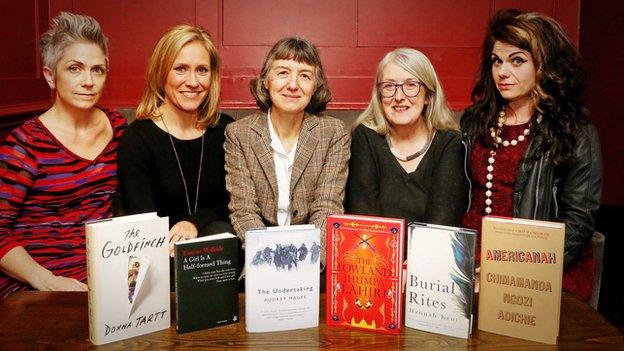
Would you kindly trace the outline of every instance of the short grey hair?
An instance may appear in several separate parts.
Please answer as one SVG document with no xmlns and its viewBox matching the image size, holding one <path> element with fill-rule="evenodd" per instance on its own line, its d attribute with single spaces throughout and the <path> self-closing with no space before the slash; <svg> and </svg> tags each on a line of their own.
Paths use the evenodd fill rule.
<svg viewBox="0 0 624 351">
<path fill-rule="evenodd" d="M 79 15 L 67 12 L 62 12 L 52 20 L 50 29 L 43 34 L 40 39 L 40 49 L 43 65 L 55 71 L 58 62 L 67 47 L 72 44 L 79 42 L 83 42 L 92 43 L 98 46 L 103 52 L 106 58 L 106 64 L 108 67 L 108 40 L 102 31 L 98 22 L 92 17 L 84 15 Z"/>
</svg>

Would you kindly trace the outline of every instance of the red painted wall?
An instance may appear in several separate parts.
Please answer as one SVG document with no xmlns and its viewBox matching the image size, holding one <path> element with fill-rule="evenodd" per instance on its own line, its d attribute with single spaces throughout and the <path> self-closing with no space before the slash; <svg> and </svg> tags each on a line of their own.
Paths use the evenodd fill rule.
<svg viewBox="0 0 624 351">
<path fill-rule="evenodd" d="M 111 70 L 102 105 L 113 107 L 135 106 L 143 90 L 146 61 L 157 39 L 168 27 L 185 22 L 199 24 L 211 32 L 223 59 L 222 78 L 222 108 L 255 108 L 247 86 L 250 79 L 255 77 L 270 46 L 281 37 L 294 34 L 306 36 L 319 46 L 334 97 L 330 109 L 363 109 L 369 98 L 373 76 L 377 62 L 388 51 L 399 46 L 410 46 L 421 50 L 429 56 L 440 75 L 452 107 L 459 109 L 469 104 L 469 95 L 479 58 L 480 45 L 487 20 L 497 9 L 515 7 L 547 13 L 562 23 L 575 43 L 579 43 L 579 25 L 581 25 L 581 49 L 588 72 L 587 104 L 601 135 L 605 162 L 605 204 L 624 204 L 624 187 L 618 187 L 617 178 L 623 161 L 621 136 L 624 131 L 622 121 L 613 110 L 621 91 L 622 78 L 622 40 L 613 39 L 624 37 L 622 8 L 616 0 L 602 1 L 598 7 L 594 2 L 575 0 L 423 0 L 416 2 L 400 0 L 344 0 L 338 1 L 290 0 L 132 0 L 27 0 L 2 3 L 0 7 L 0 40 L 4 49 L 0 57 L 0 129 L 5 130 L 17 125 L 23 117 L 50 106 L 50 93 L 41 75 L 41 64 L 38 53 L 39 34 L 47 29 L 49 19 L 63 10 L 92 15 L 99 21 L 110 40 Z"/>
<path fill-rule="evenodd" d="M 459 110 L 469 104 L 469 96 L 479 59 L 481 41 L 488 18 L 499 9 L 513 7 L 543 12 L 552 16 L 562 23 L 575 43 L 579 43 L 579 25 L 581 25 L 581 49 L 589 75 L 587 101 L 601 136 L 605 161 L 605 184 L 604 201 L 608 204 L 624 204 L 624 187 L 618 186 L 618 178 L 623 162 L 622 147 L 623 123 L 617 112 L 613 111 L 621 95 L 623 40 L 614 39 L 624 37 L 622 7 L 617 0 L 602 1 L 599 7 L 592 1 L 573 0 L 432 0 L 409 1 L 402 0 L 175 0 L 26 0 L 1 3 L 0 8 L 0 41 L 4 50 L 0 56 L 0 134 L 18 124 L 25 117 L 50 106 L 50 92 L 41 75 L 41 64 L 38 52 L 39 34 L 47 29 L 49 19 L 64 10 L 91 15 L 99 21 L 110 40 L 111 72 L 101 105 L 112 107 L 130 107 L 136 105 L 143 90 L 146 61 L 157 39 L 167 28 L 180 23 L 194 23 L 205 27 L 212 35 L 222 57 L 222 109 L 255 108 L 247 83 L 255 77 L 271 44 L 285 35 L 303 35 L 318 44 L 334 98 L 329 109 L 363 109 L 368 102 L 376 64 L 385 53 L 400 45 L 414 47 L 428 54 L 440 76 L 452 107 Z"/>
<path fill-rule="evenodd" d="M 39 1 L 29 0 L 17 2 L 3 2 L 0 6 L 0 46 L 2 51 L 0 55 L 0 116 L 12 115 L 20 113 L 39 110 L 49 106 L 50 92 L 42 77 L 40 57 L 38 53 L 38 42 L 41 29 L 49 23 L 47 1 Z M 4 118 L 0 117 L 0 127 L 6 127 L 12 125 Z"/>
<path fill-rule="evenodd" d="M 417 2 L 401 0 L 226 0 L 99 0 L 26 0 L 2 5 L 0 13 L 0 42 L 11 49 L 0 54 L 0 116 L 41 110 L 49 104 L 49 92 L 41 77 L 37 48 L 38 34 L 46 29 L 48 20 L 62 10 L 91 15 L 99 21 L 110 40 L 111 70 L 106 90 L 101 102 L 103 106 L 118 107 L 136 106 L 143 89 L 146 60 L 160 35 L 169 27 L 183 22 L 199 24 L 211 32 L 223 59 L 222 78 L 222 108 L 254 108 L 255 104 L 248 89 L 248 81 L 255 77 L 271 45 L 281 37 L 295 34 L 307 37 L 318 45 L 334 96 L 330 109 L 363 109 L 369 98 L 376 64 L 385 53 L 399 46 L 416 47 L 429 56 L 440 75 L 452 107 L 459 109 L 467 105 L 479 58 L 480 45 L 487 20 L 497 9 L 515 7 L 547 13 L 563 23 L 574 40 L 578 40 L 579 0 L 421 0 Z"/>
</svg>

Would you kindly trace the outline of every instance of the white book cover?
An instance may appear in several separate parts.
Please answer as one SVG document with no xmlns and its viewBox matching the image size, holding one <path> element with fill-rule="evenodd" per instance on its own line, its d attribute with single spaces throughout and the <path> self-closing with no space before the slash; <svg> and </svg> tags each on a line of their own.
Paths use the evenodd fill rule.
<svg viewBox="0 0 624 351">
<path fill-rule="evenodd" d="M 313 225 L 300 225 L 298 226 L 274 227 L 248 231 L 245 238 L 246 264 L 245 299 L 246 331 L 251 332 L 265 332 L 298 329 L 319 326 L 319 285 L 320 263 L 320 230 Z"/>
<path fill-rule="evenodd" d="M 468 338 L 472 330 L 474 277 L 474 259 L 476 232 L 472 230 L 444 226 L 416 223 L 410 223 L 408 231 L 408 255 L 405 304 L 405 325 L 415 329 L 457 337 Z"/>
<path fill-rule="evenodd" d="M 86 234 L 90 339 L 94 344 L 99 345 L 148 333 L 170 327 L 170 300 L 168 238 L 168 218 L 160 218 L 154 213 L 146 213 L 87 223 L 85 229 Z"/>
</svg>

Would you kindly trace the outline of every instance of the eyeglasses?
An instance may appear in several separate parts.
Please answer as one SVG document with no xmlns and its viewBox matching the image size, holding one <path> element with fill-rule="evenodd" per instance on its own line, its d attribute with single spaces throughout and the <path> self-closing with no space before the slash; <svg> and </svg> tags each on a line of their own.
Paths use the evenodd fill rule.
<svg viewBox="0 0 624 351">
<path fill-rule="evenodd" d="M 404 95 L 408 97 L 415 97 L 419 94 L 421 87 L 425 85 L 421 82 L 413 80 L 408 80 L 400 84 L 395 83 L 391 82 L 380 82 L 377 86 L 381 95 L 385 98 L 389 98 L 394 97 L 396 93 L 398 88 L 400 87 Z"/>
</svg>

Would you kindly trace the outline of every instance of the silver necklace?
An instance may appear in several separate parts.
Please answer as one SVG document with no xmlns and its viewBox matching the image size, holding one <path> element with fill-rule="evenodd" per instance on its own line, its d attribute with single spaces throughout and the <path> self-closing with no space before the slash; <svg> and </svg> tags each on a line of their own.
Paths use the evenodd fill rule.
<svg viewBox="0 0 624 351">
<path fill-rule="evenodd" d="M 406 156 L 399 153 L 393 148 L 389 133 L 385 137 L 386 141 L 393 156 L 400 161 L 407 162 L 413 160 L 417 158 L 426 152 L 430 146 L 432 142 L 435 131 L 429 133 L 427 142 L 425 144 L 421 149 L 414 153 Z"/>
<path fill-rule="evenodd" d="M 188 189 L 183 170 L 181 164 L 177 151 L 175 147 L 173 139 L 163 117 L 161 119 L 169 137 L 170 142 L 175 156 L 184 187 L 188 211 L 190 216 L 191 214 L 196 212 L 198 207 L 198 201 L 201 175 L 203 159 L 204 149 L 204 144 L 205 130 L 202 135 L 201 142 L 202 140 L 201 147 L 199 169 L 197 179 L 194 209 L 191 213 L 190 197 L 189 196 Z"/>
</svg>

